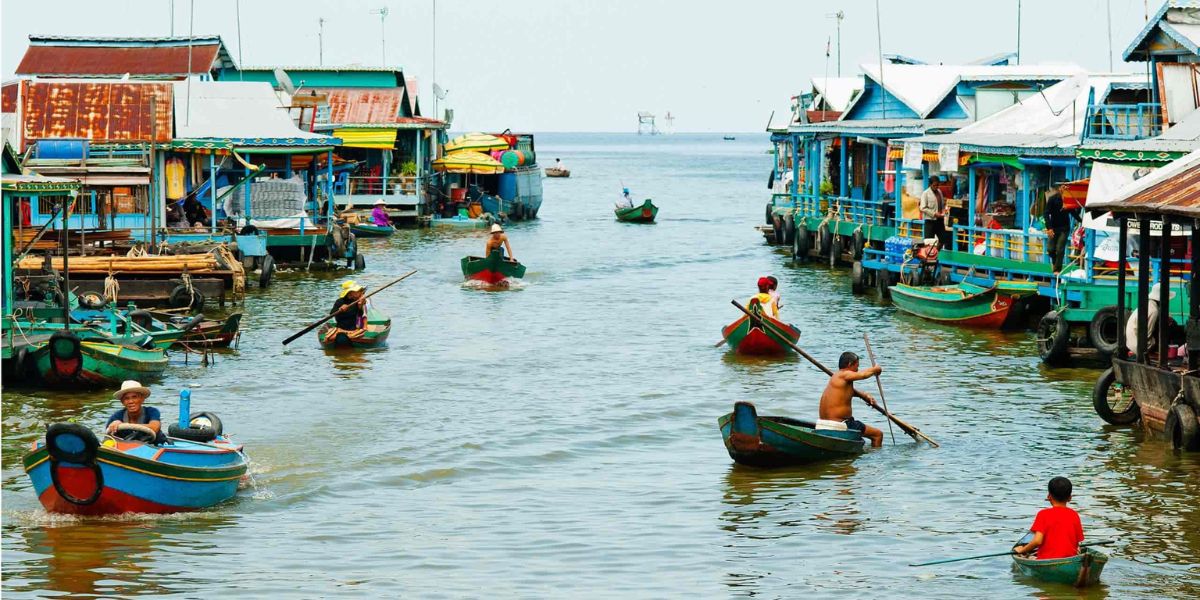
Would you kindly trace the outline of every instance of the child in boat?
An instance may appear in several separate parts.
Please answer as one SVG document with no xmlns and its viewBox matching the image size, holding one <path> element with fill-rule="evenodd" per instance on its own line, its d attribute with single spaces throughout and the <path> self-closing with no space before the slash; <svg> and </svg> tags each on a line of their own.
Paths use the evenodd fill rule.
<svg viewBox="0 0 1200 600">
<path fill-rule="evenodd" d="M 752 297 L 746 306 L 753 306 L 756 302 L 761 306 L 764 314 L 773 318 L 778 318 L 778 307 L 776 297 L 771 293 L 772 287 L 772 282 L 770 277 L 760 277 L 757 283 L 759 293 Z"/>
<path fill-rule="evenodd" d="M 1038 512 L 1030 529 L 1034 538 L 1027 544 L 1014 546 L 1013 550 L 1018 554 L 1026 554 L 1036 549 L 1039 560 L 1073 557 L 1079 554 L 1079 544 L 1084 538 L 1080 517 L 1075 511 L 1067 506 L 1072 496 L 1072 484 L 1069 479 L 1059 476 L 1049 480 L 1047 499 L 1052 506 Z"/>
<path fill-rule="evenodd" d="M 782 306 L 781 296 L 778 290 L 778 281 L 776 277 L 772 276 L 767 276 L 767 278 L 771 283 L 769 293 L 774 301 L 776 313 L 778 313 Z"/>
</svg>

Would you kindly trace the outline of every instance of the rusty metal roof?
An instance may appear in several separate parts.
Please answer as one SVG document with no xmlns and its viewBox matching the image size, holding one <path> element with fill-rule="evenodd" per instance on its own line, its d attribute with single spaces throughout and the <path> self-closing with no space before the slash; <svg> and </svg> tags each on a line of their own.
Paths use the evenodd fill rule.
<svg viewBox="0 0 1200 600">
<path fill-rule="evenodd" d="M 0 112 L 5 113 L 15 113 L 17 108 L 18 88 L 18 82 L 13 81 L 11 82 L 5 82 L 0 88 Z"/>
<path fill-rule="evenodd" d="M 329 97 L 330 124 L 345 124 L 349 123 L 362 124 L 384 124 L 393 123 L 399 117 L 405 90 L 400 88 L 382 89 L 360 88 L 326 89 Z"/>
<path fill-rule="evenodd" d="M 16 70 L 17 75 L 51 77 L 120 77 L 126 74 L 138 78 L 181 78 L 189 74 L 205 74 L 227 62 L 231 62 L 219 38 L 195 38 L 190 43 L 190 63 L 188 38 L 67 38 L 30 36 L 30 45 Z"/>
<path fill-rule="evenodd" d="M 1200 218 L 1200 149 L 1177 160 L 1122 188 L 1110 201 L 1088 206 L 1089 210 L 1129 214 L 1171 215 L 1192 218 Z"/>
<path fill-rule="evenodd" d="M 169 142 L 173 136 L 172 86 L 168 83 L 49 82 L 21 81 L 20 98 L 22 123 L 20 127 L 22 151 L 29 142 L 40 139 L 63 138 L 84 138 L 96 143 L 150 141 Z M 154 98 L 154 120 L 151 119 L 151 102 Z"/>
</svg>

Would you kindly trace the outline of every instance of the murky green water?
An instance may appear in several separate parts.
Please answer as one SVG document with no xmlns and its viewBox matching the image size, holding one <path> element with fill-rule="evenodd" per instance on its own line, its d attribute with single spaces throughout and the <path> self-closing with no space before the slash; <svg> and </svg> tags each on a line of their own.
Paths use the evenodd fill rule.
<svg viewBox="0 0 1200 600">
<path fill-rule="evenodd" d="M 1006 550 L 1044 504 L 1045 482 L 1056 474 L 1071 477 L 1088 538 L 1117 538 L 1102 586 L 1086 597 L 1194 597 L 1200 593 L 1200 457 L 1174 455 L 1162 442 L 1143 442 L 1133 430 L 1105 427 L 1089 406 L 1094 371 L 1045 371 L 1025 334 L 969 333 L 916 321 L 870 299 L 850 296 L 847 275 L 817 267 L 794 268 L 751 229 L 761 218 L 769 160 L 764 136 L 663 137 L 550 135 L 537 139 L 544 163 L 561 156 L 574 171 L 570 180 L 548 180 L 541 220 L 509 228 L 516 256 L 530 268 L 524 288 L 487 293 L 462 287 L 458 259 L 483 248 L 481 233 L 435 229 L 366 242 L 369 268 L 357 280 L 374 287 L 416 267 L 421 273 L 374 299 L 395 321 L 388 350 L 327 355 L 310 336 L 283 349 L 279 341 L 330 306 L 340 279 L 331 275 L 283 274 L 267 293 L 251 292 L 239 351 L 219 356 L 216 366 L 178 365 L 155 390 L 152 403 L 174 416 L 181 385 L 194 386 L 193 407 L 217 412 L 254 461 L 254 484 L 231 503 L 204 514 L 84 521 L 44 514 L 20 466 L 20 454 L 49 422 L 73 418 L 98 427 L 117 404 L 106 394 L 3 394 L 3 592 L 6 597 L 78 596 L 279 597 L 677 596 L 1076 597 L 1076 591 L 1017 579 L 1005 557 L 921 569 L 904 566 L 920 560 Z M 940 450 L 914 444 L 906 437 L 854 461 L 767 472 L 733 466 L 723 447 L 715 420 L 738 399 L 753 399 L 762 413 L 814 417 L 823 377 L 805 362 L 739 360 L 716 348 L 720 327 L 739 315 L 728 300 L 748 298 L 758 275 L 779 276 L 787 319 L 802 327 L 802 346 L 829 364 L 845 349 L 863 351 L 862 332 L 868 332 L 882 364 L 889 408 L 942 443 Z M 618 225 L 610 212 L 622 182 L 662 206 L 658 225 Z M 859 418 L 882 427 L 883 421 L 859 405 Z"/>
</svg>

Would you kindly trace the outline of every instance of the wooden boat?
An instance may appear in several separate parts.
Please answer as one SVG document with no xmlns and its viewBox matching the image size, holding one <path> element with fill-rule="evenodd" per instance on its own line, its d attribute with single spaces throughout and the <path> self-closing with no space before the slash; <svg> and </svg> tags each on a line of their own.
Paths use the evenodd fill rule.
<svg viewBox="0 0 1200 600">
<path fill-rule="evenodd" d="M 733 412 L 720 417 L 718 421 L 727 451 L 736 463 L 758 467 L 773 467 L 805 464 L 832 459 L 852 457 L 862 453 L 864 448 L 862 434 L 857 431 L 816 430 L 813 422 L 785 417 L 758 416 L 754 404 L 740 401 L 735 403 Z"/>
<path fill-rule="evenodd" d="M 526 270 L 525 266 L 517 261 L 503 258 L 500 250 L 495 250 L 486 257 L 468 256 L 461 259 L 461 266 L 464 276 L 469 280 L 481 281 L 491 285 L 498 285 L 512 279 L 519 279 L 523 277 Z"/>
<path fill-rule="evenodd" d="M 615 208 L 614 212 L 618 221 L 636 223 L 649 223 L 653 222 L 659 209 L 653 204 L 651 199 L 646 199 L 641 206 L 637 206 L 622 208 Z"/>
<path fill-rule="evenodd" d="M 755 324 L 749 316 L 744 315 L 729 325 L 722 329 L 722 334 L 727 345 L 739 354 L 748 355 L 778 355 L 792 352 L 784 340 L 795 344 L 799 340 L 801 332 L 792 326 L 769 316 L 763 315 L 758 304 L 752 302 L 749 310 L 754 311 L 764 324 L 765 328 Z"/>
<path fill-rule="evenodd" d="M 333 321 L 326 322 L 317 331 L 318 340 L 324 349 L 339 348 L 371 348 L 384 346 L 391 329 L 391 318 L 372 308 L 368 308 L 365 327 L 355 332 L 348 332 L 339 330 Z"/>
<path fill-rule="evenodd" d="M 234 313 L 223 319 L 208 319 L 200 315 L 192 317 L 173 315 L 166 313 L 150 313 L 157 319 L 185 331 L 183 337 L 174 344 L 180 346 L 215 348 L 229 348 L 240 333 L 240 321 L 243 313 Z"/>
<path fill-rule="evenodd" d="M 563 168 L 548 167 L 544 169 L 545 176 L 549 178 L 570 178 L 570 170 Z"/>
<path fill-rule="evenodd" d="M 892 301 L 900 310 L 929 320 L 962 326 L 995 329 L 1003 326 L 1012 308 L 1026 292 L 1018 290 L 1003 290 L 997 285 L 985 287 L 966 282 L 951 285 L 941 286 L 913 286 L 898 284 L 890 287 Z"/>
<path fill-rule="evenodd" d="M 43 382 L 51 385 L 69 387 L 86 387 L 117 386 L 123 381 L 132 379 L 142 381 L 158 379 L 165 370 L 168 362 L 163 348 L 143 348 L 97 341 L 84 341 L 72 332 L 53 333 L 45 342 L 29 347 L 28 358 Z"/>
<path fill-rule="evenodd" d="M 387 237 L 392 235 L 397 230 L 392 226 L 383 226 L 367 223 L 356 223 L 350 224 L 350 229 L 356 236 L 363 237 Z"/>
<path fill-rule="evenodd" d="M 129 425 L 117 432 L 117 437 L 106 434 L 101 442 L 90 429 L 75 423 L 56 423 L 49 426 L 45 439 L 35 442 L 22 461 L 40 501 L 48 512 L 84 515 L 110 515 L 128 513 L 164 513 L 202 510 L 234 498 L 240 481 L 247 473 L 247 461 L 241 446 L 223 434 L 219 419 L 210 413 L 189 413 L 189 401 L 181 400 L 181 412 L 190 416 L 185 425 L 171 425 L 168 429 L 168 444 L 154 444 L 151 435 Z"/>
<path fill-rule="evenodd" d="M 1077 587 L 1088 587 L 1098 583 L 1104 567 L 1108 560 L 1108 555 L 1093 548 L 1083 548 L 1080 554 L 1071 557 L 1041 560 L 1013 554 L 1014 570 L 1025 576 L 1048 582 L 1067 584 Z M 1028 534 L 1017 543 L 1027 543 L 1033 534 Z"/>
<path fill-rule="evenodd" d="M 455 215 L 451 217 L 436 217 L 431 220 L 432 226 L 448 226 L 471 227 L 488 227 L 493 221 L 486 219 L 476 218 L 460 215 Z"/>
<path fill-rule="evenodd" d="M 723 140 L 728 141 L 732 141 L 736 140 L 736 137 L 734 136 L 723 136 Z"/>
</svg>

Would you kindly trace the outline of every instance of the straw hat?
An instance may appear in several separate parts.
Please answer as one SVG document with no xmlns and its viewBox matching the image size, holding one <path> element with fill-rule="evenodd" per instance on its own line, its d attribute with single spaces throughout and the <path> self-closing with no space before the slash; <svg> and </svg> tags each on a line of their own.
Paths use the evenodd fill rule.
<svg viewBox="0 0 1200 600">
<path fill-rule="evenodd" d="M 342 283 L 341 287 L 342 291 L 340 292 L 339 297 L 344 297 L 348 294 L 352 292 L 362 291 L 364 288 L 353 280 L 349 280 Z"/>
<path fill-rule="evenodd" d="M 1161 283 L 1155 283 L 1151 288 L 1149 294 L 1149 300 L 1157 302 L 1161 296 Z M 1176 294 L 1174 291 L 1169 291 L 1168 299 L 1172 299 L 1175 298 Z"/>
<path fill-rule="evenodd" d="M 151 390 L 143 386 L 139 382 L 132 380 L 125 380 L 122 384 L 120 389 L 113 394 L 113 398 L 119 400 L 122 398 L 125 393 L 132 392 L 140 393 L 144 398 L 148 398 L 151 394 Z"/>
<path fill-rule="evenodd" d="M 490 229 L 490 233 L 503 233 L 503 228 L 498 224 L 492 224 L 491 228 Z"/>
<path fill-rule="evenodd" d="M 377 199 L 373 204 L 377 206 L 382 205 L 386 205 L 386 203 L 384 199 L 380 198 L 381 199 Z"/>
</svg>

